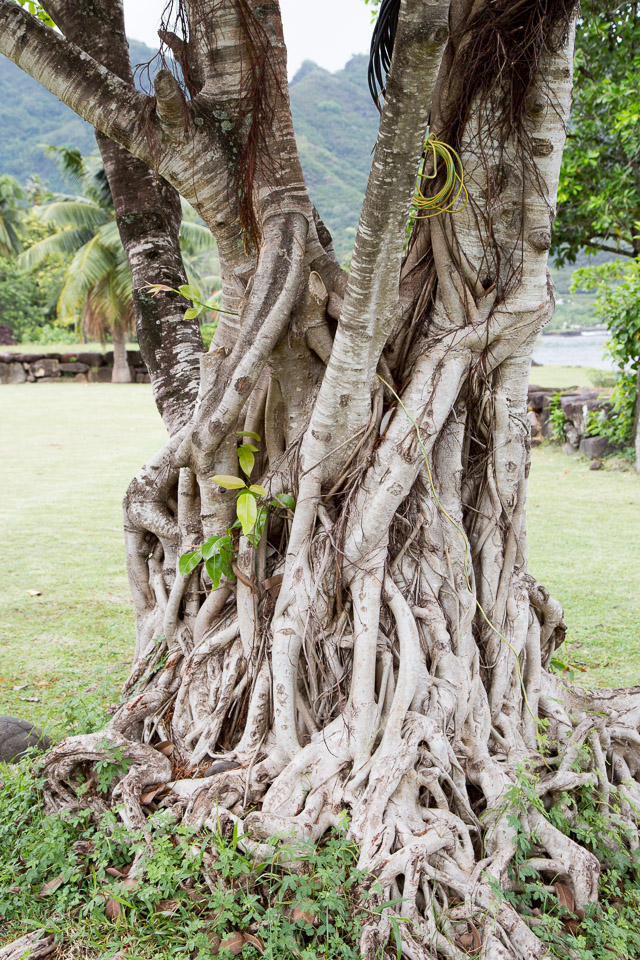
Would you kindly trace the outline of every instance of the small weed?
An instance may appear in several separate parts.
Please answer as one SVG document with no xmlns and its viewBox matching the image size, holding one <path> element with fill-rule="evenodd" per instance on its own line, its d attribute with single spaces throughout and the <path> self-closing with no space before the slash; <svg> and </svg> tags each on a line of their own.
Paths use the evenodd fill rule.
<svg viewBox="0 0 640 960">
<path fill-rule="evenodd" d="M 553 439 L 558 442 L 564 442 L 565 438 L 565 433 L 566 417 L 561 405 L 561 396 L 560 392 L 556 392 L 549 400 L 549 416 L 552 426 Z"/>
<path fill-rule="evenodd" d="M 121 950 L 126 956 L 142 960 L 208 958 L 218 952 L 229 957 L 228 949 L 239 941 L 245 960 L 317 960 L 358 960 L 360 928 L 355 892 L 364 875 L 356 869 L 357 849 L 338 830 L 316 846 L 274 838 L 269 844 L 273 855 L 259 860 L 242 852 L 236 830 L 229 836 L 176 825 L 169 811 L 160 809 L 147 820 L 153 844 L 150 848 L 111 812 L 97 819 L 88 809 L 46 817 L 40 793 L 41 785 L 26 761 L 4 769 L 0 792 L 0 919 L 3 923 L 2 940 L 9 941 L 40 925 L 105 957 Z M 99 773 L 103 788 L 122 760 L 113 755 Z M 135 855 L 143 854 L 136 879 L 126 877 Z M 292 854 L 297 859 L 294 871 L 286 868 Z"/>
<path fill-rule="evenodd" d="M 513 889 L 500 892 L 520 913 L 531 918 L 532 930 L 547 943 L 551 957 L 573 956 L 576 960 L 635 960 L 640 954 L 640 931 L 637 924 L 637 916 L 640 909 L 639 854 L 631 848 L 628 829 L 618 814 L 619 798 L 615 787 L 611 788 L 610 806 L 605 808 L 597 791 L 590 784 L 561 796 L 549 810 L 545 809 L 536 791 L 536 777 L 521 769 L 517 782 L 508 793 L 508 821 L 515 830 L 515 853 L 510 870 Z M 528 865 L 528 860 L 535 855 L 535 835 L 530 834 L 523 824 L 523 811 L 532 803 L 557 829 L 594 853 L 603 866 L 599 890 L 599 902 L 580 910 L 572 906 L 573 896 L 561 877 L 551 879 L 551 884 L 542 880 L 538 872 Z M 580 769 L 589 761 L 590 749 L 586 743 L 578 754 L 574 767 Z"/>
</svg>

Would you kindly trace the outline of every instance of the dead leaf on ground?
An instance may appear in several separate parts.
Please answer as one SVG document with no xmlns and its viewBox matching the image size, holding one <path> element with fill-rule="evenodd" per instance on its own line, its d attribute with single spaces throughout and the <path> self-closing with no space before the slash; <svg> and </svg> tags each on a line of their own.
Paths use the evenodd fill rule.
<svg viewBox="0 0 640 960">
<path fill-rule="evenodd" d="M 244 933 L 244 941 L 252 945 L 258 950 L 261 955 L 263 955 L 265 951 L 264 943 L 260 937 L 249 933 Z"/>
<path fill-rule="evenodd" d="M 277 598 L 280 592 L 283 581 L 283 574 L 277 574 L 262 581 L 263 588 L 268 591 L 273 598 Z"/>
<path fill-rule="evenodd" d="M 300 922 L 311 925 L 315 925 L 318 921 L 318 917 L 313 911 L 296 906 L 291 912 L 291 920 L 294 922 Z"/>
<path fill-rule="evenodd" d="M 569 913 L 573 914 L 575 910 L 575 901 L 572 889 L 567 884 L 560 882 L 556 882 L 554 885 L 560 905 L 566 909 Z"/>
<path fill-rule="evenodd" d="M 113 920 L 117 919 L 122 909 L 120 902 L 114 898 L 110 897 L 106 900 L 105 909 L 105 914 L 108 919 Z"/>
<path fill-rule="evenodd" d="M 140 800 L 141 804 L 145 805 L 151 803 L 152 800 L 166 788 L 166 784 L 162 783 L 160 784 L 154 784 L 148 787 L 141 795 Z"/>
<path fill-rule="evenodd" d="M 179 901 L 175 899 L 171 900 L 162 900 L 157 903 L 154 912 L 158 914 L 171 915 L 177 911 L 179 907 Z"/>
<path fill-rule="evenodd" d="M 39 897 L 43 897 L 48 896 L 55 892 L 64 882 L 64 876 L 59 876 L 52 879 L 43 884 L 37 895 Z"/>
<path fill-rule="evenodd" d="M 220 942 L 219 950 L 229 950 L 234 955 L 239 955 L 242 951 L 245 942 L 245 938 L 243 934 L 237 931 L 231 933 Z"/>
<path fill-rule="evenodd" d="M 473 922 L 469 920 L 467 922 L 467 932 L 459 936 L 456 940 L 456 945 L 469 954 L 474 954 L 480 951 L 482 944 L 481 936 L 477 928 Z"/>
</svg>

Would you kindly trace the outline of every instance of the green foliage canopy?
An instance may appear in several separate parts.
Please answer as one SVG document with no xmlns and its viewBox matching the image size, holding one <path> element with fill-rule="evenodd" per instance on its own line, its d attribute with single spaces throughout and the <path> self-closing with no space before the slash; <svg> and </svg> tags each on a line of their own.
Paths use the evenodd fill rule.
<svg viewBox="0 0 640 960">
<path fill-rule="evenodd" d="M 79 317 L 84 330 L 93 338 L 103 340 L 108 332 L 119 326 L 126 329 L 131 326 L 133 318 L 133 296 L 130 270 L 117 228 L 112 198 L 103 166 L 97 156 L 84 158 L 78 149 L 65 147 L 49 147 L 48 152 L 55 157 L 66 179 L 77 186 L 81 192 L 74 195 L 57 194 L 49 197 L 49 201 L 34 209 L 36 214 L 49 230 L 48 234 L 28 247 L 17 261 L 22 270 L 33 274 L 38 273 L 53 260 L 61 260 L 65 265 L 64 277 L 58 301 L 58 316 L 61 323 L 75 324 Z M 210 232 L 201 224 L 193 220 L 183 222 L 181 230 L 183 252 L 192 276 L 200 277 L 201 269 L 211 267 L 211 258 L 214 242 Z"/>
<path fill-rule="evenodd" d="M 600 320 L 606 324 L 610 334 L 607 349 L 619 368 L 619 378 L 612 396 L 613 415 L 608 419 L 596 418 L 591 426 L 591 432 L 607 436 L 615 443 L 630 444 L 633 439 L 637 393 L 638 372 L 640 365 L 640 257 L 630 260 L 618 260 L 595 266 L 586 267 L 575 271 L 572 288 L 596 292 L 595 311 Z"/>
<path fill-rule="evenodd" d="M 577 38 L 574 108 L 563 163 L 558 199 L 558 215 L 554 226 L 553 251 L 557 265 L 574 262 L 582 249 L 604 250 L 615 255 L 635 256 L 640 253 L 640 52 L 640 2 L 636 0 L 584 0 Z"/>
</svg>

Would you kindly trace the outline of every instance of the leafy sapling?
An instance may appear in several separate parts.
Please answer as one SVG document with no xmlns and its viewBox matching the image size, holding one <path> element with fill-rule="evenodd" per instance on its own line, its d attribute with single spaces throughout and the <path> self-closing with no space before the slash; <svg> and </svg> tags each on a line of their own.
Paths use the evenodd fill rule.
<svg viewBox="0 0 640 960">
<path fill-rule="evenodd" d="M 179 560 L 179 571 L 182 576 L 188 576 L 203 560 L 207 572 L 211 579 L 213 590 L 217 589 L 223 576 L 230 581 L 235 581 L 233 566 L 235 554 L 232 533 L 233 529 L 241 529 L 244 536 L 248 538 L 253 547 L 257 547 L 263 535 L 269 513 L 281 508 L 293 513 L 295 501 L 291 494 L 280 494 L 268 502 L 264 502 L 267 492 L 262 485 L 249 483 L 255 463 L 255 455 L 259 449 L 255 444 L 244 442 L 238 446 L 238 460 L 241 471 L 245 474 L 246 480 L 239 476 L 225 475 L 215 475 L 210 479 L 224 489 L 237 491 L 236 510 L 236 521 L 220 536 L 210 538 L 196 550 L 183 554 Z M 238 431 L 239 437 L 260 443 L 260 435 L 250 431 Z"/>
<path fill-rule="evenodd" d="M 209 299 L 204 299 L 201 291 L 193 285 L 188 284 L 180 285 L 177 289 L 164 284 L 148 284 L 146 288 L 152 296 L 165 292 L 171 292 L 179 295 L 191 302 L 192 306 L 185 311 L 183 319 L 194 319 L 199 317 L 205 312 L 222 313 L 233 316 L 239 316 L 236 312 L 224 310 L 219 304 L 219 300 L 222 290 L 214 291 Z"/>
</svg>

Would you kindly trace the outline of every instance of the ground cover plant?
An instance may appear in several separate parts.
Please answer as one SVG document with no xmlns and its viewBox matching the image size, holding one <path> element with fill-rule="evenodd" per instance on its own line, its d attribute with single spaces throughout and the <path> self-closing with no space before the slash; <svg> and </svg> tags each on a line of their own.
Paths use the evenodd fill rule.
<svg viewBox="0 0 640 960">
<path fill-rule="evenodd" d="M 0 0 L 0 50 L 97 127 L 98 141 L 132 275 L 138 340 L 170 439 L 133 478 L 123 503 L 126 557 L 137 622 L 136 646 L 122 701 L 104 729 L 57 743 L 44 761 L 41 796 L 49 816 L 114 813 L 142 839 L 126 878 L 141 883 L 154 850 L 149 794 L 171 808 L 171 834 L 208 827 L 207 844 L 233 831 L 243 852 L 264 857 L 272 836 L 321 845 L 343 823 L 358 852 L 359 896 L 374 876 L 386 907 L 365 916 L 357 949 L 368 960 L 392 951 L 415 960 L 479 953 L 487 960 L 546 957 L 549 937 L 536 919 L 538 894 L 522 897 L 517 870 L 534 871 L 543 889 L 559 883 L 570 920 L 584 925 L 599 905 L 599 878 L 609 860 L 585 830 L 577 791 L 593 792 L 632 869 L 640 794 L 640 691 L 573 689 L 553 666 L 566 632 L 561 605 L 534 576 L 527 560 L 525 505 L 530 462 L 527 391 L 532 350 L 555 305 L 547 264 L 563 146 L 569 121 L 576 3 L 538 0 L 468 4 L 462 0 L 382 0 L 372 48 L 370 85 L 381 114 L 378 140 L 348 275 L 305 188 L 292 127 L 279 8 L 270 0 L 197 0 L 168 9 L 162 36 L 180 62 L 180 76 L 161 68 L 148 95 L 133 84 L 119 3 L 46 0 L 59 34 L 10 0 Z M 205 357 L 177 240 L 181 194 L 192 203 L 218 242 L 223 284 L 221 317 Z M 26 943 L 18 941 L 5 956 L 21 957 Z"/>
</svg>

